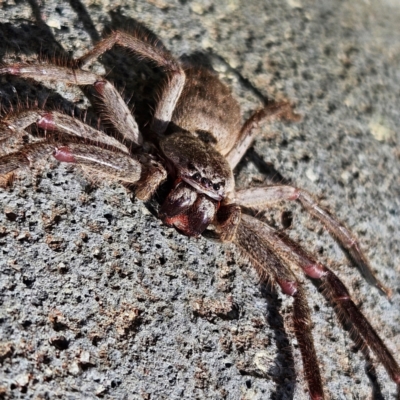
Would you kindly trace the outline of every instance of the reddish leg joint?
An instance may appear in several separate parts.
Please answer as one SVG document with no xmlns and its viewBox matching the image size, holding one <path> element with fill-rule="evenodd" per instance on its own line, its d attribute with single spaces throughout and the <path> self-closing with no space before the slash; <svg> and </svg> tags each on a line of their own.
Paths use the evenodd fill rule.
<svg viewBox="0 0 400 400">
<path fill-rule="evenodd" d="M 75 157 L 74 157 L 69 148 L 64 146 L 65 147 L 60 147 L 55 149 L 53 153 L 54 158 L 61 162 L 64 162 L 75 163 L 76 161 Z"/>
<path fill-rule="evenodd" d="M 300 195 L 300 190 L 296 188 L 293 193 L 293 194 L 288 197 L 288 198 L 290 201 L 294 201 L 298 199 L 299 199 Z"/>
<path fill-rule="evenodd" d="M 10 65 L 6 67 L 2 68 L 0 68 L 0 73 L 2 74 L 7 73 L 13 75 L 19 75 L 20 73 L 20 68 L 17 63 L 16 65 Z"/>
<path fill-rule="evenodd" d="M 42 114 L 41 117 L 36 123 L 38 127 L 43 129 L 52 131 L 56 129 L 56 126 L 54 122 L 53 115 L 50 113 L 44 113 L 46 114 Z"/>
<path fill-rule="evenodd" d="M 323 277 L 326 273 L 327 272 L 324 266 L 320 264 L 313 264 L 302 267 L 305 273 L 308 276 L 315 279 L 319 279 Z"/>
<path fill-rule="evenodd" d="M 282 291 L 285 294 L 293 297 L 297 292 L 298 288 L 298 283 L 294 281 L 289 281 L 279 280 L 277 281 Z"/>
<path fill-rule="evenodd" d="M 95 90 L 101 95 L 103 95 L 104 92 L 104 88 L 106 83 L 105 81 L 96 81 L 93 86 L 94 86 Z"/>
</svg>

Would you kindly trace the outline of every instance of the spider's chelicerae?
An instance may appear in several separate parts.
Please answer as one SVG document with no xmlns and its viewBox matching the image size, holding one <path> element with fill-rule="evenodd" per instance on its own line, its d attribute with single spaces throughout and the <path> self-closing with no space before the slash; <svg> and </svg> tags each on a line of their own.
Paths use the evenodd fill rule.
<svg viewBox="0 0 400 400">
<path fill-rule="evenodd" d="M 291 269 L 292 265 L 301 268 L 308 277 L 323 282 L 324 292 L 346 321 L 351 324 L 357 337 L 374 352 L 393 380 L 400 385 L 400 367 L 381 339 L 354 303 L 345 287 L 336 274 L 291 240 L 251 215 L 250 209 L 260 210 L 281 201 L 298 201 L 308 213 L 320 221 L 372 284 L 385 293 L 390 293 L 375 277 L 357 241 L 347 228 L 322 208 L 310 194 L 296 187 L 285 185 L 269 186 L 236 190 L 233 171 L 253 141 L 254 126 L 262 120 L 277 118 L 296 120 L 297 116 L 287 102 L 272 103 L 253 113 L 245 123 L 241 124 L 240 108 L 227 87 L 210 71 L 202 67 L 186 65 L 177 60 L 162 46 L 139 34 L 132 34 L 116 31 L 101 41 L 90 51 L 74 63 L 74 67 L 63 67 L 47 64 L 16 64 L 1 66 L 0 73 L 43 81 L 55 80 L 81 86 L 92 85 L 102 100 L 106 117 L 120 134 L 120 141 L 70 116 L 59 112 L 28 109 L 7 116 L 0 124 L 0 175 L 8 174 L 17 169 L 30 166 L 50 155 L 62 162 L 74 163 L 116 180 L 135 185 L 137 198 L 144 200 L 150 199 L 162 184 L 165 194 L 159 209 L 159 216 L 165 224 L 188 236 L 195 237 L 204 234 L 224 242 L 233 242 L 251 261 L 262 281 L 270 280 L 278 284 L 284 293 L 293 297 L 293 325 L 302 355 L 305 376 L 311 399 L 324 399 L 324 393 L 311 331 L 310 313 L 304 290 Z M 138 56 L 162 68 L 167 76 L 147 134 L 143 135 L 129 109 L 116 89 L 103 77 L 89 71 L 87 67 L 100 56 L 115 45 L 125 47 Z M 24 143 L 23 138 L 29 134 L 25 129 L 34 124 L 49 134 Z"/>
</svg>

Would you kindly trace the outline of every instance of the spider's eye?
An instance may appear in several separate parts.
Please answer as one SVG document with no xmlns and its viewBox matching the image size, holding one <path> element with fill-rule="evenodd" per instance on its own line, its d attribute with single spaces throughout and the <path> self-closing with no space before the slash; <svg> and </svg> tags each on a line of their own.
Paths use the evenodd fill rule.
<svg viewBox="0 0 400 400">
<path fill-rule="evenodd" d="M 193 175 L 192 174 L 192 179 L 197 180 L 195 181 L 199 181 L 201 178 L 200 172 L 199 174 L 198 172 L 196 173 Z"/>
<path fill-rule="evenodd" d="M 213 184 L 213 188 L 216 192 L 217 191 L 220 189 L 221 185 L 220 183 L 215 183 L 217 184 Z"/>
</svg>

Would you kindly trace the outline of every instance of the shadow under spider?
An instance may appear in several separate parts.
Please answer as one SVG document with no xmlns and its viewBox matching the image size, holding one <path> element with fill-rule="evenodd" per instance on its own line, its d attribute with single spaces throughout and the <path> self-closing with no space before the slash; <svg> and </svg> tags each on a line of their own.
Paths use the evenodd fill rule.
<svg viewBox="0 0 400 400">
<path fill-rule="evenodd" d="M 292 349 L 289 338 L 284 325 L 284 321 L 280 311 L 281 303 L 275 288 L 270 285 L 261 284 L 260 290 L 263 296 L 266 300 L 266 317 L 268 325 L 274 332 L 275 344 L 278 350 L 275 360 L 275 367 L 272 367 L 269 373 L 276 385 L 276 390 L 270 394 L 270 400 L 294 399 L 294 395 L 296 379 L 294 359 Z"/>
</svg>

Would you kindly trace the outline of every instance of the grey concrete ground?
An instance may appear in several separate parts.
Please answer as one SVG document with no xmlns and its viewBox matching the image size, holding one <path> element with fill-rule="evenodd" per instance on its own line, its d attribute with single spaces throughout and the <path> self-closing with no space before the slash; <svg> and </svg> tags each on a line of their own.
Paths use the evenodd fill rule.
<svg viewBox="0 0 400 400">
<path fill-rule="evenodd" d="M 118 183 L 93 183 L 88 176 L 70 167 L 51 162 L 35 179 L 29 172 L 19 175 L 11 188 L 0 189 L 0 397 L 42 399 L 301 399 L 308 399 L 298 347 L 291 328 L 291 300 L 271 289 L 260 291 L 256 276 L 232 246 L 223 246 L 204 240 L 188 239 L 163 226 L 140 201 Z M 63 59 L 80 56 L 96 42 L 105 29 L 146 24 L 176 56 L 197 54 L 206 57 L 239 99 L 245 117 L 268 97 L 290 99 L 304 117 L 300 123 L 263 126 L 253 149 L 239 166 L 238 182 L 241 186 L 258 184 L 280 176 L 313 193 L 355 232 L 380 279 L 394 290 L 391 303 L 361 278 L 326 232 L 297 205 L 280 205 L 266 215 L 280 229 L 283 211 L 292 210 L 293 222 L 287 233 L 339 273 L 357 303 L 399 360 L 400 356 L 400 112 L 400 3 L 396 0 L 313 1 L 309 0 L 266 1 L 248 0 L 202 1 L 168 0 L 36 2 L 0 1 L 0 61 L 45 59 Z M 381 365 L 369 362 L 339 322 L 334 311 L 310 281 L 303 279 L 313 314 L 315 342 L 328 399 L 396 399 L 396 388 Z M 78 113 L 90 104 L 78 89 L 53 83 L 46 86 L 9 77 L 0 77 L 0 97 L 5 110 L 39 98 L 38 103 Z M 141 123 L 146 121 L 152 71 L 124 53 L 114 52 L 95 65 L 98 72 L 105 71 L 130 100 Z"/>
</svg>

